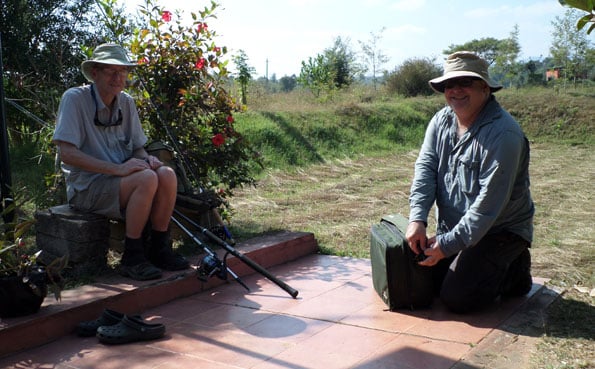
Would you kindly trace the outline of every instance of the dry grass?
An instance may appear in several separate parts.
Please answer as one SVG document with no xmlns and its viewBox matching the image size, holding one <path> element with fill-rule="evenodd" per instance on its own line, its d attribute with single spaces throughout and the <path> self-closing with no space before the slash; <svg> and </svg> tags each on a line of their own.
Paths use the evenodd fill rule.
<svg viewBox="0 0 595 369">
<path fill-rule="evenodd" d="M 534 368 L 595 368 L 593 353 L 595 300 L 587 294 L 577 292 L 571 288 L 576 285 L 595 288 L 595 233 L 593 229 L 594 210 L 595 154 L 592 145 L 577 146 L 537 143 L 532 146 L 531 172 L 533 197 L 536 204 L 535 238 L 532 250 L 534 275 L 552 279 L 552 284 L 569 289 L 563 298 L 552 306 L 549 319 L 543 326 L 544 334 L 533 357 Z M 365 258 L 369 256 L 368 234 L 370 225 L 379 220 L 382 215 L 395 212 L 408 214 L 408 195 L 416 152 L 400 152 L 387 157 L 338 160 L 289 174 L 281 171 L 269 172 L 255 187 L 238 191 L 231 202 L 235 210 L 233 228 L 237 231 L 256 234 L 279 229 L 313 232 L 318 240 L 323 252 Z M 562 318 L 569 307 L 573 308 L 572 323 Z"/>
</svg>

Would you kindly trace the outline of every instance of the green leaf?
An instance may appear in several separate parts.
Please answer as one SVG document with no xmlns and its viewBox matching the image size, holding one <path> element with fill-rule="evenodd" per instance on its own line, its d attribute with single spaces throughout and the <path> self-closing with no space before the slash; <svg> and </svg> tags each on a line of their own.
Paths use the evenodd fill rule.
<svg viewBox="0 0 595 369">
<path fill-rule="evenodd" d="M 581 17 L 577 22 L 577 30 L 581 30 L 587 23 L 591 21 L 592 16 L 589 13 L 588 15 Z"/>
<path fill-rule="evenodd" d="M 568 6 L 582 10 L 589 12 L 593 11 L 593 5 L 591 0 L 559 0 L 559 3 L 564 6 Z"/>
</svg>

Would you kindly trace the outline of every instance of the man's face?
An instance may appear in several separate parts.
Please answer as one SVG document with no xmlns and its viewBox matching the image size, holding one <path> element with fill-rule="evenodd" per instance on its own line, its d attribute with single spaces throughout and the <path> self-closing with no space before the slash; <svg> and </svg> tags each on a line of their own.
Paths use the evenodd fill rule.
<svg viewBox="0 0 595 369">
<path fill-rule="evenodd" d="M 460 119 L 474 119 L 483 107 L 490 93 L 490 88 L 484 81 L 478 78 L 470 77 L 461 77 L 447 80 L 444 85 L 445 86 L 444 93 L 446 101 Z"/>
<path fill-rule="evenodd" d="M 116 95 L 122 91 L 126 86 L 126 84 L 130 70 L 128 67 L 117 65 L 105 65 L 97 64 L 93 70 L 94 81 L 100 94 Z"/>
</svg>

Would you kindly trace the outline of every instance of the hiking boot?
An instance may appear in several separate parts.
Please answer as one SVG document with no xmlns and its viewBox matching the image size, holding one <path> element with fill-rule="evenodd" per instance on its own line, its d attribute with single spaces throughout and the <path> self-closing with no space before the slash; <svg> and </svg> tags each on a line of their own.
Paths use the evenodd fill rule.
<svg viewBox="0 0 595 369">
<path fill-rule="evenodd" d="M 169 248 L 165 248 L 156 252 L 149 253 L 149 261 L 156 266 L 164 270 L 171 271 L 177 271 L 186 269 L 190 267 L 190 263 L 186 258 Z"/>
<path fill-rule="evenodd" d="M 131 265 L 121 264 L 119 268 L 119 272 L 122 276 L 130 278 L 135 280 L 142 281 L 147 280 L 158 279 L 162 277 L 162 271 L 150 263 L 146 261 L 137 264 Z"/>
<path fill-rule="evenodd" d="M 529 249 L 527 248 L 512 262 L 502 285 L 501 292 L 502 296 L 511 297 L 516 297 L 523 296 L 530 292 L 532 285 L 532 278 L 530 273 L 531 259 Z"/>
</svg>

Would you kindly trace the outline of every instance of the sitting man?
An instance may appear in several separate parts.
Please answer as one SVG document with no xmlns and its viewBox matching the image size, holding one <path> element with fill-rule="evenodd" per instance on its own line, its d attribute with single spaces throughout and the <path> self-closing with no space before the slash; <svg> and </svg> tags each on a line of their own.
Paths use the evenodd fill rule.
<svg viewBox="0 0 595 369">
<path fill-rule="evenodd" d="M 188 261 L 173 251 L 169 234 L 169 225 L 177 194 L 177 180 L 175 172 L 153 156 L 148 155 L 144 148 L 147 138 L 143 131 L 133 98 L 123 91 L 126 86 L 129 73 L 135 65 L 129 61 L 125 51 L 121 46 L 113 44 L 102 44 L 95 49 L 91 58 L 80 65 L 83 74 L 92 84 L 68 89 L 63 95 L 59 107 L 53 141 L 59 152 L 66 181 L 68 203 L 78 210 L 100 214 L 113 219 L 124 219 L 126 227 L 125 247 L 120 264 L 120 274 L 136 280 L 160 279 L 163 270 L 181 270 L 189 267 Z M 146 251 L 142 235 L 147 223 L 151 226 L 150 244 Z"/>
<path fill-rule="evenodd" d="M 532 240 L 534 207 L 529 188 L 529 144 L 518 123 L 498 104 L 493 93 L 503 88 L 489 78 L 487 62 L 471 52 L 456 52 L 446 59 L 443 76 L 429 81 L 431 87 L 444 95 L 447 105 L 430 120 L 416 164 L 410 197 L 410 221 L 406 234 L 410 247 L 416 254 L 425 253 L 426 259 L 419 264 L 426 266 L 433 266 L 442 301 L 453 311 L 463 313 L 487 306 L 500 296 L 520 296 L 529 292 L 532 285 L 529 248 Z M 437 209 L 437 235 L 428 239 L 426 231 L 428 214 L 435 202 Z"/>
</svg>

